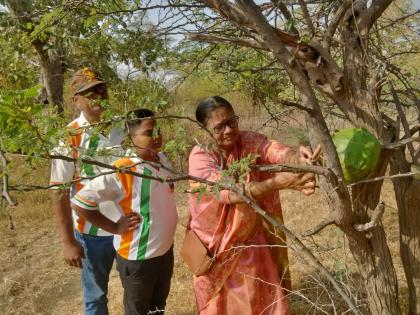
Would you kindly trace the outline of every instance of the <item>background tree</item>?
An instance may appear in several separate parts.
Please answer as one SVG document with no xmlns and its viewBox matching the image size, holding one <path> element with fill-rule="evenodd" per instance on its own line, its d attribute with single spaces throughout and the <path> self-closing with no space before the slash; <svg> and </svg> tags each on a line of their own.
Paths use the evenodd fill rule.
<svg viewBox="0 0 420 315">
<path fill-rule="evenodd" d="M 392 153 L 385 144 L 399 140 L 400 135 L 382 117 L 379 105 L 383 84 L 384 73 L 373 53 L 374 49 L 370 43 L 372 30 L 377 20 L 392 1 L 374 1 L 369 5 L 364 1 L 350 1 L 336 2 L 328 8 L 329 2 L 309 6 L 301 0 L 297 5 L 285 6 L 282 2 L 273 1 L 268 4 L 258 6 L 250 1 L 238 1 L 234 4 L 226 1 L 204 1 L 221 19 L 220 23 L 208 25 L 197 34 L 189 35 L 193 39 L 215 43 L 223 43 L 250 46 L 271 52 L 273 57 L 283 66 L 299 93 L 300 105 L 306 114 L 312 144 L 322 143 L 327 165 L 337 177 L 323 182 L 330 208 L 330 216 L 321 223 L 317 231 L 328 224 L 333 223 L 345 232 L 349 240 L 350 247 L 366 286 L 370 310 L 374 314 L 393 314 L 400 313 L 398 302 L 398 291 L 395 273 L 382 225 L 378 224 L 367 235 L 365 231 L 355 231 L 353 224 L 368 222 L 377 208 L 382 182 L 368 182 L 353 186 L 350 193 L 345 185 L 335 150 L 321 110 L 315 88 L 334 103 L 354 126 L 366 128 L 378 137 L 384 145 L 380 164 L 371 176 L 376 177 L 384 175 Z M 419 271 L 418 247 L 419 234 L 411 233 L 408 237 L 413 247 L 409 251 L 412 258 L 410 262 Z M 410 311 L 415 315 L 419 298 L 418 288 L 410 292 Z M 276 27 L 272 12 L 276 10 L 284 19 L 284 23 Z M 417 226 L 416 219 L 410 222 L 404 221 L 405 229 L 412 231 Z M 292 25 L 295 35 L 300 32 L 300 39 L 285 33 Z M 300 11 L 301 18 L 292 18 L 291 12 L 296 8 Z M 406 210 L 412 218 L 418 214 L 414 207 Z M 235 35 L 220 36 L 227 30 Z M 417 278 L 416 274 L 408 273 L 407 278 Z M 402 195 L 396 195 L 400 202 L 404 200 Z M 409 138 L 413 135 L 409 133 L 402 137 Z M 418 185 L 417 181 L 411 179 L 411 183 Z M 309 44 L 305 43 L 305 38 L 310 39 Z M 232 33 L 232 26 L 236 28 Z"/>
<path fill-rule="evenodd" d="M 273 104 L 283 103 L 305 113 L 311 145 L 321 143 L 324 149 L 325 165 L 331 172 L 321 182 L 330 210 L 330 215 L 308 234 L 318 233 L 327 225 L 334 224 L 346 234 L 353 255 L 365 284 L 371 314 L 399 314 L 398 291 L 395 271 L 380 218 L 382 208 L 379 199 L 384 175 L 390 162 L 392 174 L 406 173 L 418 163 L 418 146 L 411 144 L 418 130 L 419 112 L 418 90 L 408 78 L 407 72 L 415 74 L 417 64 L 411 59 L 413 54 L 418 53 L 418 39 L 414 30 L 418 25 L 416 12 L 402 2 L 389 16 L 383 12 L 391 5 L 392 0 L 356 1 L 344 1 L 286 2 L 274 1 L 256 4 L 251 1 L 208 0 L 204 1 L 159 1 L 155 3 L 102 1 L 70 2 L 65 5 L 58 3 L 53 11 L 42 19 L 33 32 L 40 34 L 67 24 L 60 14 L 63 10 L 73 18 L 81 18 L 92 33 L 119 34 L 128 40 L 112 45 L 99 41 L 95 47 L 103 47 L 93 52 L 113 52 L 104 64 L 109 65 L 115 60 L 134 66 L 135 71 L 142 69 L 149 77 L 165 67 L 159 56 L 166 45 L 152 46 L 151 58 L 159 67 L 152 68 L 146 55 L 133 48 L 133 39 L 140 38 L 143 44 L 150 37 L 142 37 L 144 33 L 163 36 L 176 36 L 180 33 L 189 33 L 190 39 L 209 43 L 213 46 L 195 44 L 195 49 L 181 48 L 171 56 L 175 62 L 184 62 L 187 76 L 202 66 L 215 72 L 227 72 L 226 79 L 239 86 L 252 86 L 253 97 L 270 110 Z M 381 161 L 368 181 L 350 185 L 346 184 L 326 120 L 326 113 L 339 111 L 352 125 L 369 129 L 382 143 Z M 419 237 L 417 204 L 419 181 L 410 173 L 410 177 L 396 177 L 395 191 L 400 214 L 401 250 L 410 293 L 410 314 L 419 313 Z M 157 17 L 158 23 L 145 29 L 146 15 Z M 402 27 L 402 33 L 393 29 L 399 23 L 411 23 L 411 28 Z M 390 105 L 397 107 L 398 116 L 389 114 Z M 397 65 L 408 61 L 414 64 L 409 68 Z M 244 46 L 252 49 L 234 49 L 225 46 Z M 362 228 L 365 222 L 372 223 L 369 229 Z M 134 51 L 134 57 L 127 57 L 128 51 Z M 128 25 L 138 18 L 139 24 Z M 190 56 L 194 63 L 185 62 Z M 406 112 L 416 115 L 413 120 Z M 126 93 L 121 100 L 129 100 Z M 144 100 L 152 104 L 155 99 Z M 404 154 L 407 147 L 410 155 Z"/>
</svg>

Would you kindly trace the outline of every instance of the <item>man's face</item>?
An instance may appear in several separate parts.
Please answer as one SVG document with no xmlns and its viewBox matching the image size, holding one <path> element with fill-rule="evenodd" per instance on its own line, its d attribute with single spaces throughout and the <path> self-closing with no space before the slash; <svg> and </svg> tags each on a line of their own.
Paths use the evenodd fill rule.
<svg viewBox="0 0 420 315">
<path fill-rule="evenodd" d="M 130 131 L 130 135 L 134 146 L 138 155 L 145 160 L 149 160 L 154 161 L 156 158 L 156 154 L 159 152 L 162 145 L 162 137 L 159 131 L 155 131 L 156 124 L 156 120 L 153 118 L 147 118 L 142 121 L 141 125 L 132 127 Z"/>
<path fill-rule="evenodd" d="M 101 101 L 108 99 L 107 88 L 105 84 L 98 84 L 87 90 L 77 94 L 74 97 L 75 104 L 78 109 L 83 112 L 87 119 L 91 122 L 95 121 L 99 121 L 102 113 L 103 113 L 104 109 L 101 105 Z"/>
</svg>

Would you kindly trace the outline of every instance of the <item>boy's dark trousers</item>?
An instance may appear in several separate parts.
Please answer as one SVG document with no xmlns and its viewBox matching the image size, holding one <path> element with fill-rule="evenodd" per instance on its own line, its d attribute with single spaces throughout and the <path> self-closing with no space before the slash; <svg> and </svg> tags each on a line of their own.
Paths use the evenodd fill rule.
<svg viewBox="0 0 420 315">
<path fill-rule="evenodd" d="M 173 246 L 162 256 L 156 257 L 141 261 L 137 260 L 127 260 L 116 254 L 117 267 L 124 290 L 124 303 L 125 315 L 145 315 L 149 313 L 154 314 L 163 314 L 170 288 L 170 283 L 173 271 L 174 261 Z"/>
</svg>

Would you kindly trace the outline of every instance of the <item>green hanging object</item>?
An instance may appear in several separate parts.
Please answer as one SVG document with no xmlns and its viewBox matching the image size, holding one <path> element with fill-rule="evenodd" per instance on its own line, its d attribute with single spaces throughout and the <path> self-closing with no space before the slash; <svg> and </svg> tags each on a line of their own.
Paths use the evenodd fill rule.
<svg viewBox="0 0 420 315">
<path fill-rule="evenodd" d="M 361 128 L 346 128 L 348 129 L 343 129 L 335 133 L 333 137 L 333 141 L 336 147 L 346 183 L 352 183 L 363 179 L 374 170 L 379 160 L 381 149 L 381 145 L 377 138 L 365 129 Z"/>
</svg>

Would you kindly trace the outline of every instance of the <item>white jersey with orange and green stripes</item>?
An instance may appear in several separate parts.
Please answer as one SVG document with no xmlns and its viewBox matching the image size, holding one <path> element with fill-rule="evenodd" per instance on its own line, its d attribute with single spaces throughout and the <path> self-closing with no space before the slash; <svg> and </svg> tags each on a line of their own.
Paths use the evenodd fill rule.
<svg viewBox="0 0 420 315">
<path fill-rule="evenodd" d="M 136 212 L 140 214 L 142 220 L 138 228 L 126 234 L 114 236 L 114 245 L 117 252 L 120 256 L 128 260 L 144 260 L 164 255 L 169 250 L 173 243 L 174 235 L 178 218 L 175 203 L 173 190 L 170 185 L 153 179 L 140 177 L 121 172 L 122 173 L 109 174 L 96 178 L 90 182 L 71 199 L 73 203 L 87 210 L 98 210 L 98 204 L 105 201 L 114 201 L 118 204 L 121 214 Z M 129 170 L 145 175 L 162 178 L 167 178 L 171 173 L 163 167 L 157 169 L 136 157 L 117 160 L 114 164 L 119 168 L 123 167 Z M 160 164 L 169 167 L 169 163 L 163 154 L 159 153 Z"/>
<path fill-rule="evenodd" d="M 112 129 L 108 137 L 94 131 L 88 126 L 90 125 L 82 113 L 78 118 L 67 125 L 70 135 L 68 141 L 62 144 L 54 150 L 53 154 L 58 154 L 68 156 L 76 159 L 82 156 L 88 157 L 92 155 L 94 159 L 107 164 L 111 164 L 116 159 L 115 152 L 121 153 L 122 132 L 116 129 Z M 87 177 L 95 176 L 107 170 L 94 165 L 66 161 L 62 159 L 52 159 L 51 175 L 50 182 L 51 185 L 62 185 L 70 183 L 70 196 L 72 197 L 90 181 Z M 108 236 L 113 235 L 108 232 L 98 228 L 79 216 L 73 210 L 73 221 L 76 229 L 81 233 L 88 234 L 94 236 Z M 115 205 L 111 203 L 104 203 L 100 205 L 100 211 L 108 216 L 111 220 L 116 221 L 120 215 Z M 111 151 L 99 156 L 94 155 L 100 150 L 104 149 Z M 59 187 L 52 188 L 58 189 Z"/>
</svg>

